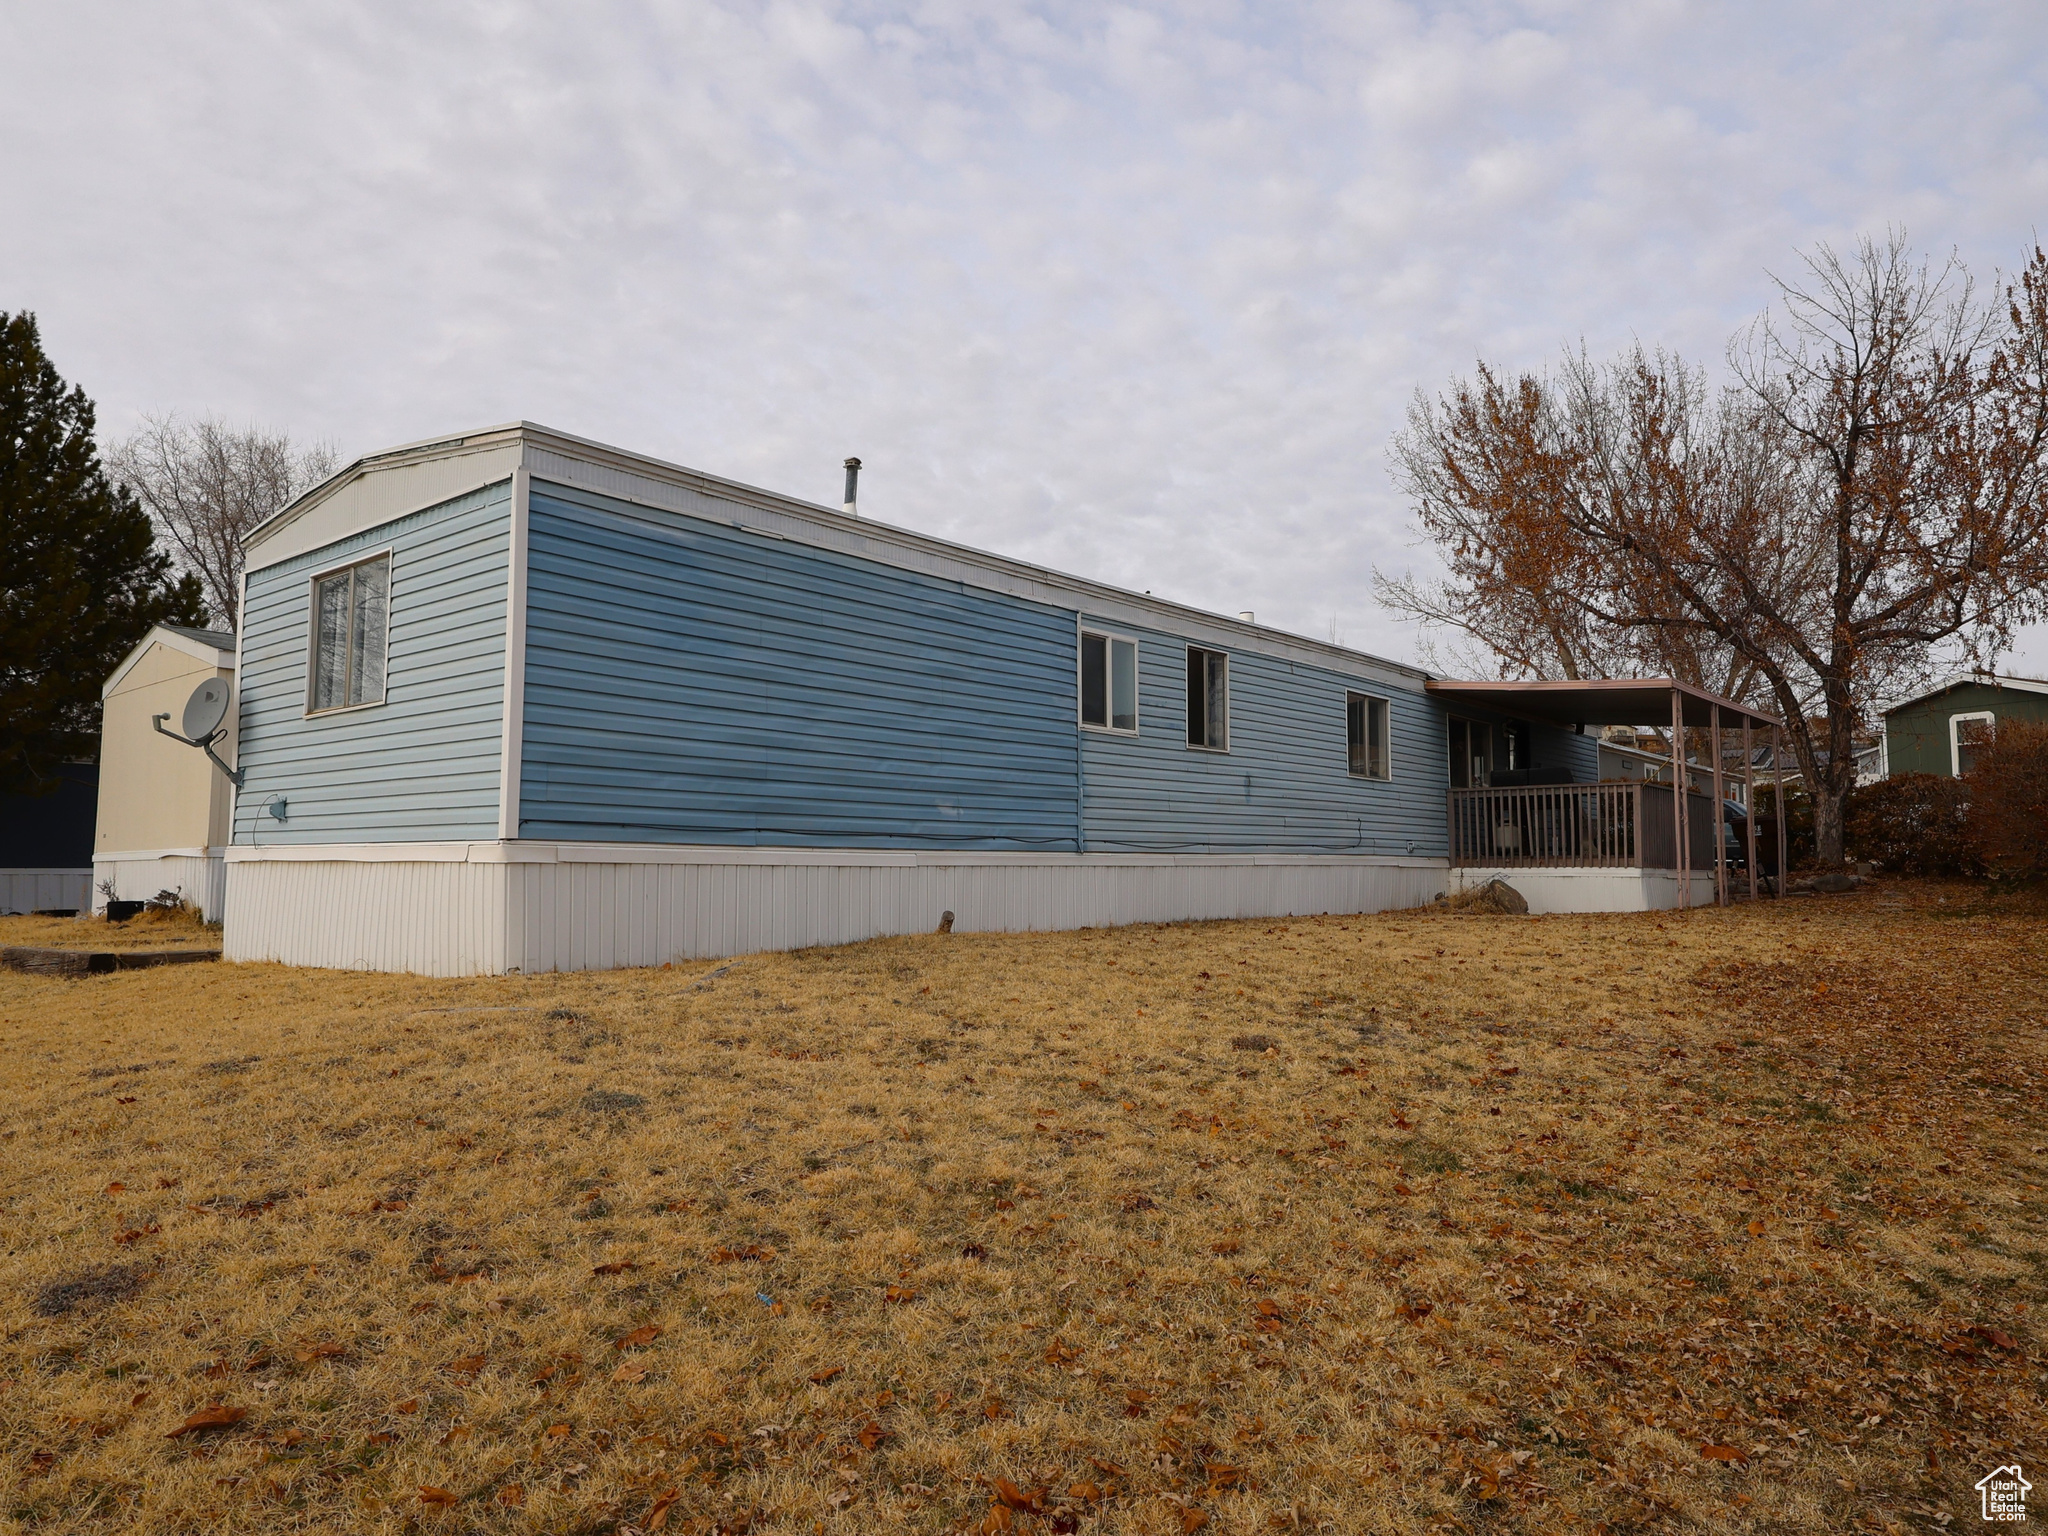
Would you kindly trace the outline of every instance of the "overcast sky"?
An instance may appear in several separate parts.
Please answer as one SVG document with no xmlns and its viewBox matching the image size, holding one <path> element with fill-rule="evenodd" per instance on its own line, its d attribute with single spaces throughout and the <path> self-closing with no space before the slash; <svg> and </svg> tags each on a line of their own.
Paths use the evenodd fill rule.
<svg viewBox="0 0 2048 1536">
<path fill-rule="evenodd" d="M 841 459 L 861 455 L 866 514 L 1164 596 L 1405 657 L 1416 637 L 1373 605 L 1370 571 L 1424 564 L 1386 458 L 1409 397 L 1473 365 L 1541 366 L 1581 339 L 1598 354 L 1640 338 L 1711 364 L 1804 248 L 1894 226 L 1985 273 L 2022 262 L 2048 210 L 2048 8 L 2040 0 L 1822 3 L 1092 4 L 264 4 L 20 0 L 0 10 L 0 309 L 34 309 L 58 367 L 97 398 L 108 435 L 149 411 L 210 412 L 329 440 L 346 456 L 520 416 L 820 502 L 838 502 Z M 2010 669 L 2048 676 L 2048 638 L 2035 638 Z"/>
</svg>

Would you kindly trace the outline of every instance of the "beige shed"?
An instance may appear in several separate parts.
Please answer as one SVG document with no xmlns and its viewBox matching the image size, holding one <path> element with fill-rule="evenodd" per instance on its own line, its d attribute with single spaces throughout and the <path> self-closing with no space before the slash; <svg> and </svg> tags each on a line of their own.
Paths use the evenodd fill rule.
<svg viewBox="0 0 2048 1536">
<path fill-rule="evenodd" d="M 119 899 L 146 899 L 166 890 L 178 891 L 212 922 L 222 919 L 225 849 L 231 823 L 233 786 L 203 753 L 155 731 L 152 717 L 168 713 L 170 729 L 178 730 L 186 702 L 200 682 L 216 677 L 233 686 L 236 637 L 228 633 L 159 624 L 131 651 L 104 684 L 97 826 L 94 845 L 93 909 L 104 910 L 110 892 Z M 217 748 L 229 762 L 235 761 L 234 711 L 227 720 L 229 735 Z"/>
</svg>

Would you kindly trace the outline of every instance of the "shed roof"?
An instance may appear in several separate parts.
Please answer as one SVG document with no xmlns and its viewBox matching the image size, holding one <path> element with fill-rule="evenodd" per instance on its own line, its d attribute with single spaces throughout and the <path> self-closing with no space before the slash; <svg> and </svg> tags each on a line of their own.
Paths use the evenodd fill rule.
<svg viewBox="0 0 2048 1536">
<path fill-rule="evenodd" d="M 1720 706 L 1722 726 L 1739 728 L 1746 720 L 1759 726 L 1778 726 L 1779 718 L 1670 678 L 1546 681 L 1429 681 L 1426 690 L 1447 704 L 1463 703 L 1501 713 L 1566 725 L 1670 725 L 1674 691 L 1681 701 L 1681 721 L 1687 727 L 1711 725 L 1713 707 Z"/>
<path fill-rule="evenodd" d="M 220 670 L 233 670 L 236 664 L 236 638 L 231 633 L 160 623 L 153 626 L 112 671 L 102 685 L 102 698 L 109 696 L 149 650 L 156 645 L 164 645 Z"/>
</svg>

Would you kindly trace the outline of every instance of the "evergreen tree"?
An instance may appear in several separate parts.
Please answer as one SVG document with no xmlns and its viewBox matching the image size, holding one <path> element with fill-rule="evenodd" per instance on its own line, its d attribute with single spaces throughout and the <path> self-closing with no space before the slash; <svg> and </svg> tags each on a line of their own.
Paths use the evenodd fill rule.
<svg viewBox="0 0 2048 1536">
<path fill-rule="evenodd" d="M 171 556 L 157 548 L 151 522 L 130 492 L 108 481 L 94 441 L 95 410 L 81 388 L 67 387 L 44 353 L 33 314 L 0 314 L 0 793 L 35 794 L 56 788 L 56 765 L 97 756 L 101 684 L 121 658 L 158 622 L 200 624 L 206 611 L 198 578 L 174 574 Z"/>
</svg>

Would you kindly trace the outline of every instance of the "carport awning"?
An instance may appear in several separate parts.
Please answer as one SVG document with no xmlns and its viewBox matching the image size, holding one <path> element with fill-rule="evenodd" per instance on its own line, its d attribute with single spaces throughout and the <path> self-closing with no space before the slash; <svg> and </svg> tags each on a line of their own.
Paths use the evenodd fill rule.
<svg viewBox="0 0 2048 1536">
<path fill-rule="evenodd" d="M 1675 692 L 1679 698 L 1683 726 L 1709 728 L 1714 706 L 1719 705 L 1721 727 L 1739 729 L 1747 721 L 1759 727 L 1776 727 L 1782 722 L 1776 717 L 1669 678 L 1576 681 L 1496 682 L 1436 680 L 1425 683 L 1426 691 L 1449 705 L 1465 704 L 1512 716 L 1571 726 L 1670 726 Z"/>
</svg>

